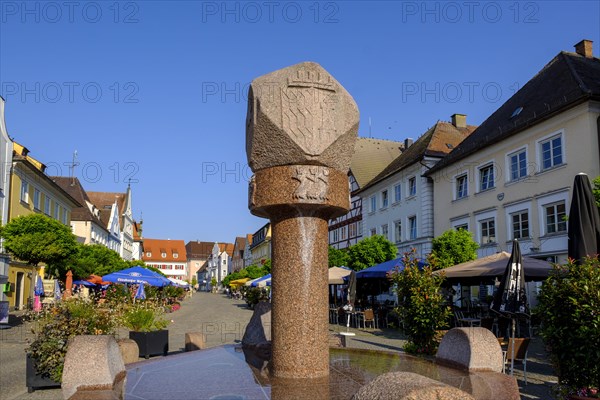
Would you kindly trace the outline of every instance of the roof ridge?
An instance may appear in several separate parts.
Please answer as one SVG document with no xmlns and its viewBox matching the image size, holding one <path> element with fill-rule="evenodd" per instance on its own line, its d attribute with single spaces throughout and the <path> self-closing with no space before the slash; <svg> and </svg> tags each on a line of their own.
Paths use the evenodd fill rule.
<svg viewBox="0 0 600 400">
<path fill-rule="evenodd" d="M 588 88 L 583 81 L 579 75 L 576 71 L 571 59 L 569 58 L 572 56 L 565 51 L 561 51 L 559 55 L 563 57 L 570 71 L 574 78 L 578 83 L 579 86 L 583 92 L 590 94 L 592 93 L 591 89 Z"/>
</svg>

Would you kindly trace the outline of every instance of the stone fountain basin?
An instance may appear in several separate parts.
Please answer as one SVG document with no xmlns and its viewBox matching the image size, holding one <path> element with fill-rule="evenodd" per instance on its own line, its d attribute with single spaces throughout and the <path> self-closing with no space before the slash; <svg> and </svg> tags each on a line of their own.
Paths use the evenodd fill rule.
<svg viewBox="0 0 600 400">
<path fill-rule="evenodd" d="M 458 388 L 470 394 L 477 399 L 502 399 L 503 386 L 509 377 L 503 374 L 492 372 L 470 372 L 443 366 L 430 361 L 403 354 L 380 351 L 330 348 L 330 378 L 318 380 L 283 380 L 270 378 L 266 372 L 266 363 L 261 365 L 260 358 L 254 357 L 238 345 L 225 345 L 215 348 L 172 355 L 160 359 L 143 361 L 127 365 L 126 400 L 148 399 L 164 400 L 173 399 L 299 399 L 350 399 L 364 385 L 383 373 L 396 371 L 413 372 Z"/>
</svg>

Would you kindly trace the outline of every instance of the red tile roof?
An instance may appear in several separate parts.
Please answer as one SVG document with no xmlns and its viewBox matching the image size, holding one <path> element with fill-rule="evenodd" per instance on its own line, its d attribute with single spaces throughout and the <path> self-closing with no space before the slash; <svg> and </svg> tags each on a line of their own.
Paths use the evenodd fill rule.
<svg viewBox="0 0 600 400">
<path fill-rule="evenodd" d="M 147 237 L 144 241 L 144 252 L 141 260 L 153 262 L 186 262 L 187 258 L 186 247 L 183 240 L 177 240 L 149 239 Z M 150 256 L 146 255 L 150 252 Z M 164 253 L 165 257 L 162 257 Z"/>
</svg>

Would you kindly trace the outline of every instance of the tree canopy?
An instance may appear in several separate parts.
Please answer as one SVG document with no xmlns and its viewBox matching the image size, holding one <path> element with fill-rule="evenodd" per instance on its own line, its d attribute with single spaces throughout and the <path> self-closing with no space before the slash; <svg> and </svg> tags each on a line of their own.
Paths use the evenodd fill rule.
<svg viewBox="0 0 600 400">
<path fill-rule="evenodd" d="M 358 271 L 389 260 L 396 258 L 397 252 L 396 246 L 382 235 L 376 235 L 362 239 L 360 242 L 350 247 L 348 252 L 349 256 L 349 267 L 356 271 Z"/>
<path fill-rule="evenodd" d="M 432 240 L 432 256 L 430 260 L 434 269 L 440 269 L 477 259 L 477 251 L 479 244 L 473 240 L 471 232 L 464 229 L 451 229 L 444 232 L 443 234 Z"/>
<path fill-rule="evenodd" d="M 104 246 L 97 244 L 86 245 L 78 244 L 78 252 L 69 260 L 64 268 L 72 270 L 74 276 L 80 279 L 84 279 L 92 274 L 101 276 L 110 273 L 124 269 L 130 266 L 123 260 L 118 253 Z"/>
<path fill-rule="evenodd" d="M 0 235 L 4 238 L 4 246 L 9 253 L 18 259 L 35 266 L 40 263 L 53 264 L 59 264 L 68 259 L 77 251 L 77 243 L 75 235 L 71 232 L 71 228 L 51 218 L 41 214 L 23 215 L 10 220 L 0 231 Z"/>
<path fill-rule="evenodd" d="M 337 249 L 329 245 L 328 254 L 328 259 L 329 267 L 338 266 L 336 267 L 344 266 L 348 266 L 350 258 L 347 250 L 341 249 Z"/>
<path fill-rule="evenodd" d="M 267 260 L 262 266 L 252 265 L 230 274 L 223 279 L 222 284 L 223 286 L 227 287 L 231 281 L 244 278 L 255 279 L 261 277 L 270 273 L 271 260 Z"/>
</svg>

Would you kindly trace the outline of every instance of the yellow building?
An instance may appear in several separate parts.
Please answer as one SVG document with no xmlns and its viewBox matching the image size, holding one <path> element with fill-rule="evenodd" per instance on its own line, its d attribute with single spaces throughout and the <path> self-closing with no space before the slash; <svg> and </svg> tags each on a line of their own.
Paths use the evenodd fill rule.
<svg viewBox="0 0 600 400">
<path fill-rule="evenodd" d="M 259 266 L 267 260 L 271 258 L 271 225 L 272 224 L 268 223 L 260 228 L 252 237 L 252 244 L 250 245 L 250 249 L 252 257 L 252 264 Z"/>
<path fill-rule="evenodd" d="M 8 220 L 21 216 L 37 213 L 42 213 L 70 227 L 71 213 L 73 208 L 81 206 L 78 202 L 51 180 L 45 173 L 46 165 L 28 155 L 29 149 L 13 141 L 13 157 L 12 170 L 10 176 L 10 191 Z M 11 259 L 8 272 L 9 290 L 5 294 L 11 308 L 22 309 L 33 297 L 33 285 L 38 274 L 43 274 L 43 268 L 35 268 L 17 260 Z"/>
</svg>

